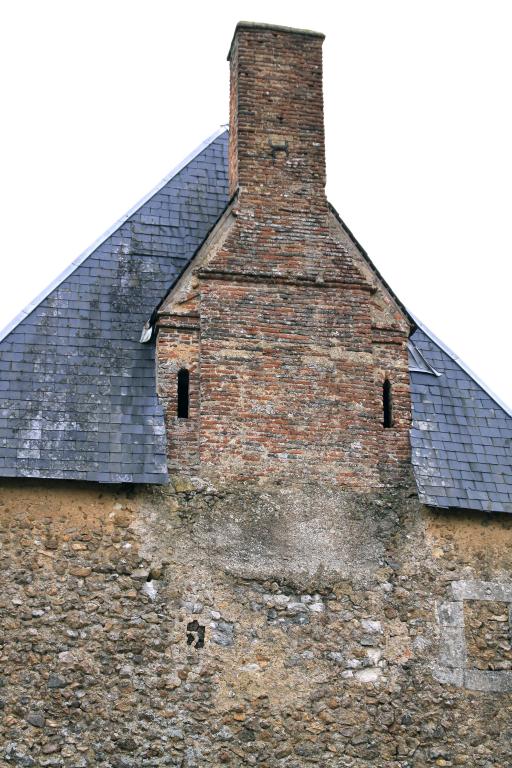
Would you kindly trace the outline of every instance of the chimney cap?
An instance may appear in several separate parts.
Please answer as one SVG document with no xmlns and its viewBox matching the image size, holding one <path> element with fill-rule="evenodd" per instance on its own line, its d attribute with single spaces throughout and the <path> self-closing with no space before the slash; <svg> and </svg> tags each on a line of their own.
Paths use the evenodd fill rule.
<svg viewBox="0 0 512 768">
<path fill-rule="evenodd" d="M 265 30 L 273 30 L 278 32 L 317 37 L 325 40 L 325 34 L 307 29 L 296 28 L 271 24 L 245 21 L 239 21 L 236 26 L 230 46 L 227 58 L 228 62 L 230 59 L 234 41 L 238 30 L 242 28 L 256 30 L 260 29 Z"/>
</svg>

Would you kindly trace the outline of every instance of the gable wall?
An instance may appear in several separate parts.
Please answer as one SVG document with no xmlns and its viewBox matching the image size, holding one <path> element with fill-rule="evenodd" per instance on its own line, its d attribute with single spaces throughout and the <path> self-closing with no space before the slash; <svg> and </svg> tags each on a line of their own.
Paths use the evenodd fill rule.
<svg viewBox="0 0 512 768">
<path fill-rule="evenodd" d="M 390 474 L 406 467 L 409 457 L 410 396 L 407 352 L 408 322 L 356 252 L 333 231 L 326 226 L 298 225 L 294 216 L 269 211 L 263 224 L 249 222 L 242 202 L 234 208 L 231 225 L 219 227 L 225 234 L 213 235 L 161 307 L 157 346 L 161 397 L 168 405 L 167 429 L 171 465 L 178 470 L 192 467 L 183 442 L 185 431 L 199 441 L 198 471 L 212 476 L 220 474 L 226 479 L 269 476 L 324 477 L 352 488 L 376 487 Z M 186 343 L 194 345 L 193 380 L 194 413 L 191 427 L 175 416 L 176 373 L 184 354 L 181 330 L 171 331 L 170 322 L 179 327 L 197 322 Z M 392 384 L 393 428 L 383 429 L 383 382 L 387 377 Z"/>
<path fill-rule="evenodd" d="M 302 285 L 241 281 L 236 276 L 229 280 L 202 281 L 201 303 L 201 459 L 207 473 L 219 469 L 225 474 L 327 477 L 352 487 L 372 486 L 379 482 L 378 469 L 382 432 L 381 382 L 375 364 L 367 306 L 364 291 Z"/>
<path fill-rule="evenodd" d="M 298 216 L 287 198 L 289 186 L 271 185 L 277 206 L 267 208 L 267 190 L 241 191 L 233 225 L 222 242 L 210 243 L 176 293 L 160 309 L 157 343 L 157 403 L 152 347 L 138 344 L 154 257 L 173 267 L 169 283 L 200 241 L 190 233 L 196 223 L 204 235 L 222 206 L 225 177 L 217 167 L 221 146 L 189 175 L 191 197 L 168 194 L 166 204 L 179 218 L 153 210 L 121 230 L 119 275 L 110 283 L 111 261 L 100 262 L 94 286 L 108 284 L 110 317 L 96 296 L 70 306 L 87 320 L 89 335 L 79 336 L 75 346 L 102 349 L 114 375 L 121 360 L 143 373 L 159 415 L 165 411 L 172 484 L 169 488 L 5 481 L 0 492 L 0 713 L 0 758 L 6 765 L 117 768 L 138 768 L 263 765 L 275 768 L 321 765 L 331 768 L 423 768 L 428 765 L 485 767 L 510 765 L 512 566 L 512 520 L 470 512 L 453 517 L 421 507 L 407 470 L 410 411 L 405 318 L 356 251 L 330 223 L 319 170 L 311 219 L 304 213 L 309 199 L 292 164 L 309 160 L 306 141 L 300 141 L 301 153 L 272 158 L 261 135 L 256 145 L 267 167 L 289 171 L 304 210 Z M 87 409 L 125 451 L 141 444 L 137 407 L 148 390 L 107 377 L 107 405 L 130 407 L 114 420 L 91 399 Z M 176 374 L 182 365 L 190 370 L 190 419 L 176 418 Z M 393 382 L 395 428 L 382 430 L 381 384 L 387 375 Z M 59 466 L 76 474 L 106 457 L 94 446 L 86 463 L 60 449 Z M 75 402 L 81 389 L 61 390 L 53 372 L 65 373 L 49 355 L 46 360 L 58 399 L 67 391 Z M 152 429 L 142 449 L 162 460 L 162 434 Z M 37 334 L 55 325 L 45 303 Z M 143 480 L 145 475 L 111 474 L 90 478 Z M 50 444 L 34 433 L 20 437 L 41 443 L 49 460 Z M 247 152 L 243 179 L 250 186 L 252 154 Z M 97 379 L 100 371 L 88 369 L 80 357 L 79 373 Z M 72 442 L 81 430 L 73 423 L 63 430 Z M 52 331 L 45 340 L 45 355 L 58 343 Z M 264 215 L 255 225 L 254 206 Z"/>
</svg>

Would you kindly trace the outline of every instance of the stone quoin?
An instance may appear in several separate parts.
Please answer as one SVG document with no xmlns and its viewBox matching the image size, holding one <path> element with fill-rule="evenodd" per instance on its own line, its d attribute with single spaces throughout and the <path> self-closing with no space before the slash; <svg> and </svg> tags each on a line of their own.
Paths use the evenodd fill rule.
<svg viewBox="0 0 512 768">
<path fill-rule="evenodd" d="M 0 334 L 0 765 L 120 768 L 226 766 L 389 768 L 460 766 L 504 768 L 511 764 L 512 646 L 512 414 L 448 348 L 407 311 L 326 197 L 322 78 L 322 33 L 240 21 L 230 47 L 230 124 L 209 138 Z"/>
</svg>

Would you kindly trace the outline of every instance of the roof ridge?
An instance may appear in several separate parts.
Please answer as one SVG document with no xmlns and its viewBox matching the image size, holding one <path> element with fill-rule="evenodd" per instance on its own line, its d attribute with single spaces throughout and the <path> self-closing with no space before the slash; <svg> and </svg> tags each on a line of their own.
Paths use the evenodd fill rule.
<svg viewBox="0 0 512 768">
<path fill-rule="evenodd" d="M 136 203 L 119 219 L 76 258 L 54 279 L 0 331 L 0 343 L 28 316 L 68 277 L 135 213 L 213 142 L 217 138 L 227 131 L 226 125 L 222 125 L 179 163 L 154 187 Z"/>
<path fill-rule="evenodd" d="M 409 310 L 409 313 L 418 327 L 418 329 L 422 331 L 468 375 L 472 378 L 479 387 L 505 412 L 508 416 L 512 418 L 512 409 L 497 395 L 493 391 L 477 374 L 473 372 L 465 362 L 443 342 L 421 321 Z"/>
</svg>

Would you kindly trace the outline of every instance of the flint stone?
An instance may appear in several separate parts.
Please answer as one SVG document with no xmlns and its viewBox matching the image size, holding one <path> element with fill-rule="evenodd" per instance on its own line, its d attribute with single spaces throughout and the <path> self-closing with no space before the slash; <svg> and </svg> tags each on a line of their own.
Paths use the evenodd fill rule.
<svg viewBox="0 0 512 768">
<path fill-rule="evenodd" d="M 220 646 L 227 647 L 233 645 L 233 637 L 232 635 L 220 632 L 213 632 L 212 637 L 213 642 Z"/>
<path fill-rule="evenodd" d="M 149 569 L 144 568 L 140 568 L 135 570 L 131 573 L 131 578 L 135 580 L 147 580 L 147 579 L 149 575 Z"/>
<path fill-rule="evenodd" d="M 7 760 L 11 761 L 17 765 L 22 766 L 22 768 L 31 768 L 36 765 L 35 760 L 30 756 L 17 751 L 16 746 L 10 745 L 5 753 Z"/>
<path fill-rule="evenodd" d="M 275 605 L 286 605 L 290 602 L 290 598 L 288 595 L 278 594 L 280 595 L 275 595 L 271 597 Z"/>
<path fill-rule="evenodd" d="M 55 674 L 50 674 L 48 678 L 47 684 L 48 688 L 53 689 L 58 689 L 66 687 L 69 683 L 59 676 Z"/>
<path fill-rule="evenodd" d="M 308 611 L 307 606 L 302 603 L 294 602 L 289 602 L 286 607 L 287 613 L 294 614 Z"/>
<path fill-rule="evenodd" d="M 31 712 L 27 715 L 26 720 L 27 722 L 35 727 L 42 728 L 44 727 L 46 722 L 45 718 L 41 713 L 35 712 Z"/>
<path fill-rule="evenodd" d="M 356 671 L 355 676 L 360 682 L 367 683 L 372 683 L 378 681 L 382 673 L 380 669 L 374 668 L 369 668 Z"/>
<path fill-rule="evenodd" d="M 361 620 L 361 625 L 364 630 L 369 633 L 382 633 L 382 625 L 380 621 L 365 619 Z"/>
<path fill-rule="evenodd" d="M 370 635 L 366 635 L 362 637 L 361 637 L 359 641 L 362 646 L 369 647 L 374 646 L 378 643 L 378 639 Z"/>
<path fill-rule="evenodd" d="M 225 621 L 220 621 L 214 624 L 215 630 L 212 634 L 212 638 L 213 642 L 224 647 L 232 646 L 234 642 L 233 635 L 234 629 L 233 625 Z"/>
<path fill-rule="evenodd" d="M 306 614 L 298 613 L 293 615 L 289 618 L 287 623 L 295 624 L 300 625 L 305 625 L 309 624 L 309 618 Z"/>
</svg>

